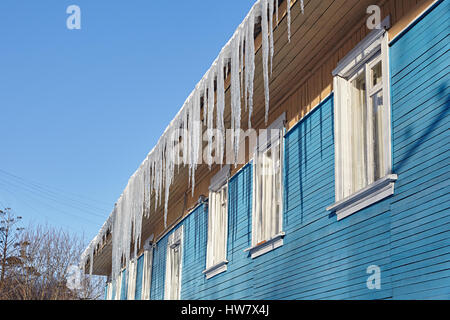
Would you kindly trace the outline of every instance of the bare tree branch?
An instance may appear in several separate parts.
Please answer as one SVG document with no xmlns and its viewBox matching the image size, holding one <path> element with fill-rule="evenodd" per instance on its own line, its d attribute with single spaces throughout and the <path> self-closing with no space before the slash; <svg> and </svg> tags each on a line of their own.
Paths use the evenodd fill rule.
<svg viewBox="0 0 450 320">
<path fill-rule="evenodd" d="M 0 249 L 2 253 L 0 260 L 2 271 L 0 281 L 0 299 L 27 300 L 55 300 L 98 299 L 102 297 L 104 288 L 104 280 L 100 277 L 89 277 L 80 273 L 81 280 L 76 288 L 68 288 L 68 279 L 71 266 L 78 266 L 80 254 L 86 245 L 81 238 L 64 230 L 45 225 L 30 226 L 26 229 L 14 227 L 20 221 L 20 217 L 14 217 L 10 210 L 0 211 L 2 223 L 0 237 L 1 244 Z"/>
</svg>

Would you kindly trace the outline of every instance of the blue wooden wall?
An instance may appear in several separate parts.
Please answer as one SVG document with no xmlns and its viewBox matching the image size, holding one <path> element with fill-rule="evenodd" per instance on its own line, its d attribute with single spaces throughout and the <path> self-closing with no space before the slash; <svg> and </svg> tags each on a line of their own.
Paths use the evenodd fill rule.
<svg viewBox="0 0 450 320">
<path fill-rule="evenodd" d="M 112 281 L 112 300 L 115 300 L 116 292 L 116 281 Z"/>
<path fill-rule="evenodd" d="M 142 296 L 143 275 L 143 274 L 144 254 L 143 254 L 137 259 L 136 272 L 136 277 L 135 296 L 135 300 L 141 300 Z"/>
<path fill-rule="evenodd" d="M 334 203 L 333 94 L 286 134 L 285 151 L 284 230 L 286 234 L 283 246 L 253 260 L 244 250 L 251 246 L 252 164 L 246 166 L 229 181 L 228 270 L 208 280 L 202 273 L 206 265 L 207 223 L 207 206 L 201 205 L 181 223 L 185 226 L 181 299 L 363 299 L 450 298 L 450 231 L 449 196 L 450 166 L 448 154 L 449 138 L 449 90 L 448 71 L 449 59 L 448 22 L 449 2 L 442 2 L 391 44 L 390 52 L 392 97 L 392 133 L 394 173 L 399 175 L 394 195 L 338 222 L 335 215 L 326 211 L 326 207 Z M 151 299 L 163 299 L 167 235 L 157 245 L 154 254 Z M 369 290 L 366 285 L 367 269 L 371 264 L 381 267 L 381 290 Z"/>
<path fill-rule="evenodd" d="M 164 300 L 165 269 L 166 271 L 166 255 L 168 238 L 169 234 L 164 237 L 157 244 L 155 250 L 154 248 L 153 260 L 152 275 L 152 279 L 150 291 L 150 300 Z"/>
<path fill-rule="evenodd" d="M 448 74 L 450 58 L 449 51 L 449 23 L 450 1 L 441 1 L 435 8 L 391 45 L 390 52 L 391 66 L 393 141 L 393 151 L 394 171 L 399 177 L 391 207 L 391 273 L 394 298 L 403 299 L 434 298 L 450 298 L 450 216 L 449 209 L 450 197 L 449 193 L 450 165 L 448 150 L 450 145 L 449 128 L 450 111 L 449 92 L 450 79 Z"/>
</svg>

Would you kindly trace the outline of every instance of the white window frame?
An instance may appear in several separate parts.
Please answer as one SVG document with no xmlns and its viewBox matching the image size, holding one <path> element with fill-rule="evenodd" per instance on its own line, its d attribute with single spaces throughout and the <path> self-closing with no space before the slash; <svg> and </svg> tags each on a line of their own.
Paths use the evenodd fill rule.
<svg viewBox="0 0 450 320">
<path fill-rule="evenodd" d="M 164 300 L 180 300 L 181 298 L 182 269 L 183 263 L 183 226 L 181 226 L 173 232 L 169 236 L 166 255 L 166 261 L 165 284 L 165 289 Z M 173 287 L 171 280 L 172 280 L 172 271 L 171 267 L 173 262 L 172 259 L 172 252 L 178 252 L 180 256 L 179 259 L 179 271 L 178 283 L 176 283 L 176 287 Z"/>
<path fill-rule="evenodd" d="M 328 207 L 328 211 L 336 212 L 338 221 L 393 194 L 394 190 L 394 184 L 397 179 L 396 175 L 392 173 L 391 117 L 390 92 L 389 62 L 388 39 L 389 17 L 381 23 L 382 28 L 374 30 L 363 40 L 341 61 L 333 72 L 334 80 L 334 131 L 335 137 L 335 195 L 336 203 Z M 361 72 L 365 72 L 366 94 L 366 102 L 369 107 L 369 97 L 379 92 L 383 92 L 383 105 L 386 111 L 383 120 L 383 156 L 384 174 L 377 180 L 369 176 L 369 181 L 373 181 L 355 192 L 351 191 L 355 189 L 351 174 L 352 168 L 351 159 L 350 138 L 352 134 L 348 115 L 351 110 L 350 97 L 349 93 L 351 82 Z M 382 83 L 372 87 L 371 79 L 368 78 L 369 71 L 380 61 L 382 62 Z M 371 152 L 371 148 L 368 148 L 367 157 L 373 160 L 374 156 Z M 373 140 L 372 131 L 368 130 L 368 141 Z M 368 160 L 367 165 L 372 170 L 374 165 Z M 370 113 L 372 108 L 367 107 Z"/>
<path fill-rule="evenodd" d="M 210 194 L 208 208 L 208 236 L 207 247 L 206 268 L 203 272 L 208 280 L 209 279 L 227 270 L 228 259 L 226 259 L 227 253 L 228 223 L 228 181 L 230 174 L 230 166 L 226 165 L 212 178 L 209 190 Z M 225 195 L 225 203 L 222 203 L 220 196 L 224 191 Z M 219 206 L 220 210 L 216 210 Z"/>
<path fill-rule="evenodd" d="M 153 254 L 154 246 L 151 241 L 146 241 L 146 244 L 144 246 L 144 258 L 142 276 L 142 285 L 141 300 L 150 300 L 151 292 L 152 275 L 153 261 Z M 153 239 L 153 236 L 150 238 Z"/>
<path fill-rule="evenodd" d="M 107 283 L 107 291 L 106 300 L 112 300 L 113 285 L 111 281 Z"/>
<path fill-rule="evenodd" d="M 252 216 L 252 246 L 244 250 L 245 252 L 249 252 L 252 259 L 256 258 L 277 248 L 283 246 L 285 234 L 283 231 L 283 220 L 284 210 L 283 206 L 284 194 L 284 179 L 283 175 L 284 165 L 284 129 L 286 117 L 286 113 L 284 113 L 266 129 L 265 134 L 260 134 L 254 156 L 253 161 L 253 179 Z M 281 155 L 279 167 L 280 173 L 280 200 L 279 228 L 279 232 L 270 236 L 266 239 L 259 239 L 257 231 L 261 228 L 257 225 L 256 213 L 257 209 L 256 190 L 257 184 L 256 175 L 255 160 L 258 153 L 264 153 L 271 149 L 275 144 L 279 144 Z"/>
<path fill-rule="evenodd" d="M 114 281 L 116 282 L 116 289 L 115 293 L 114 300 L 121 300 L 122 282 L 123 273 L 123 269 L 122 269 Z"/>
<path fill-rule="evenodd" d="M 127 300 L 135 300 L 136 277 L 137 266 L 136 259 L 134 259 L 129 261 L 127 269 L 128 276 L 127 277 L 127 283 L 128 281 L 127 288 Z"/>
</svg>

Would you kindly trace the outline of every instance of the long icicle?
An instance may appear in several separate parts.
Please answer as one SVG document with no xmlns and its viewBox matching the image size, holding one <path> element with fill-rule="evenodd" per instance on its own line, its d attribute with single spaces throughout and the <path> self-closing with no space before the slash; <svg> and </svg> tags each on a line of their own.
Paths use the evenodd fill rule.
<svg viewBox="0 0 450 320">
<path fill-rule="evenodd" d="M 269 48 L 269 44 L 268 33 L 269 35 L 268 26 L 268 2 L 273 0 L 261 0 L 261 17 L 262 23 L 261 21 L 262 31 L 262 59 L 263 73 L 264 83 L 265 105 L 265 123 L 267 124 L 268 120 L 269 106 L 270 101 L 269 100 L 269 77 L 268 70 Z"/>
<path fill-rule="evenodd" d="M 241 108 L 241 100 L 240 77 L 239 73 L 240 65 L 240 39 L 241 33 L 237 33 L 236 37 L 234 37 L 231 43 L 231 131 L 233 136 L 232 139 L 232 145 L 234 153 L 234 162 L 236 165 L 237 159 L 239 146 L 240 130 Z"/>
<path fill-rule="evenodd" d="M 272 75 L 273 64 L 274 48 L 273 26 L 274 3 L 274 1 L 273 0 L 269 0 L 269 14 L 268 12 L 269 18 L 269 38 L 270 58 L 270 74 Z"/>
<path fill-rule="evenodd" d="M 216 73 L 217 75 L 217 119 L 216 123 L 217 129 L 217 138 L 216 136 L 217 146 L 216 150 L 218 162 L 221 164 L 223 163 L 224 147 L 224 141 L 225 137 L 224 132 L 224 113 L 225 103 L 224 80 L 224 58 L 222 52 L 219 56 L 218 60 Z"/>
<path fill-rule="evenodd" d="M 239 145 L 239 132 L 241 121 L 241 97 L 245 102 L 245 107 L 249 112 L 249 128 L 253 111 L 253 98 L 255 63 L 254 30 L 256 17 L 261 15 L 262 37 L 262 64 L 264 83 L 265 107 L 265 120 L 267 125 L 270 104 L 269 85 L 269 63 L 272 72 L 274 55 L 273 18 L 274 13 L 278 24 L 278 8 L 279 0 L 258 0 L 226 46 L 221 51 L 219 56 L 188 98 L 181 109 L 142 164 L 129 181 L 107 221 L 82 255 L 82 261 L 90 260 L 90 273 L 93 267 L 94 250 L 108 232 L 112 232 L 113 243 L 112 254 L 112 274 L 115 278 L 120 272 L 122 264 L 129 263 L 131 244 L 134 244 L 134 257 L 138 250 L 141 240 L 142 219 L 144 215 L 148 218 L 152 209 L 151 197 L 154 197 L 155 210 L 164 202 L 164 224 L 167 228 L 167 216 L 170 187 L 174 180 L 175 165 L 181 165 L 178 159 L 181 149 L 183 154 L 182 163 L 189 166 L 189 181 L 192 185 L 193 193 L 195 188 L 195 173 L 201 153 L 202 129 L 200 101 L 203 95 L 203 117 L 208 131 L 208 165 L 212 165 L 212 152 L 214 116 L 216 110 L 216 125 L 218 133 L 215 137 L 217 162 L 223 163 L 225 144 L 224 110 L 225 106 L 225 78 L 228 71 L 228 59 L 231 59 L 231 102 L 233 138 L 233 145 L 236 158 Z M 288 39 L 291 40 L 291 1 L 287 0 L 287 19 Z M 300 0 L 301 10 L 304 14 L 304 1 Z M 214 93 L 215 79 L 216 81 L 216 98 Z"/>
<path fill-rule="evenodd" d="M 214 118 L 214 109 L 215 105 L 214 100 L 214 79 L 215 75 L 214 72 L 214 68 L 211 68 L 208 74 L 207 80 L 208 90 L 208 106 L 207 131 L 208 139 L 207 160 L 210 170 L 213 162 L 212 153 L 213 134 Z"/>
<path fill-rule="evenodd" d="M 251 128 L 251 119 L 253 111 L 253 90 L 254 82 L 255 60 L 254 32 L 255 14 L 253 9 L 249 15 L 246 24 L 246 37 L 245 46 L 246 44 L 245 53 L 245 82 L 246 90 L 245 88 L 246 96 L 246 102 L 248 99 L 248 108 L 249 112 L 248 121 L 248 127 Z"/>
<path fill-rule="evenodd" d="M 288 40 L 290 44 L 291 36 L 291 0 L 286 0 L 287 2 L 287 24 Z"/>
</svg>

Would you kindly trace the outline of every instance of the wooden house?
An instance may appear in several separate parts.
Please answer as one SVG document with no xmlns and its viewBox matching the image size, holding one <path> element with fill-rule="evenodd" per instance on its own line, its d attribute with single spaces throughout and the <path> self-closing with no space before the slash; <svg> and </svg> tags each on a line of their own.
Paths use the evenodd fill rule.
<svg viewBox="0 0 450 320">
<path fill-rule="evenodd" d="M 254 299 L 450 299 L 449 133 L 449 22 L 450 2 L 446 0 L 258 0 L 204 78 L 199 83 L 157 144 L 133 176 L 110 217 L 81 258 L 85 272 L 108 277 L 106 299 Z M 226 135 L 213 137 L 207 133 L 211 127 Z M 227 129 L 233 129 L 228 139 Z"/>
</svg>

